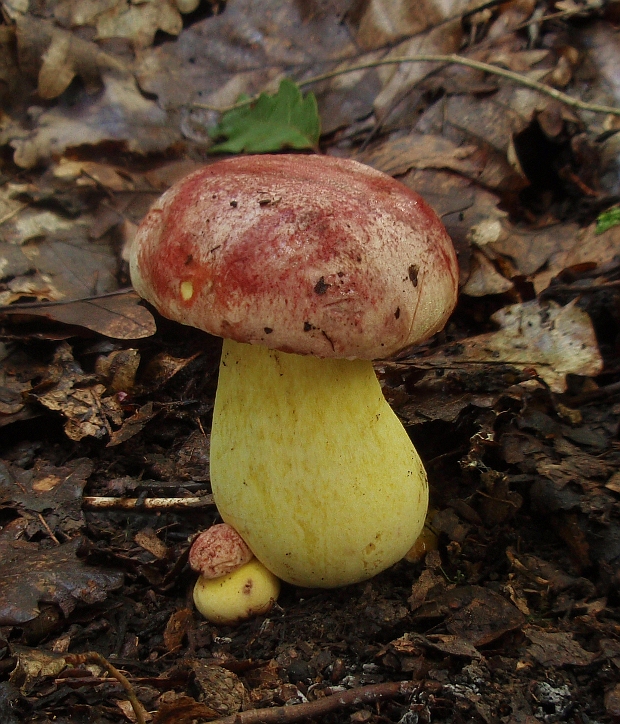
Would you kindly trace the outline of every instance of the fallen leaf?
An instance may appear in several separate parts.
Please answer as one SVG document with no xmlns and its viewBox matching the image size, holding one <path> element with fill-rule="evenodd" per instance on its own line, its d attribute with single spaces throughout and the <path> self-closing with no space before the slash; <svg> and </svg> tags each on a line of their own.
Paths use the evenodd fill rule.
<svg viewBox="0 0 620 724">
<path fill-rule="evenodd" d="M 407 0 L 370 0 L 364 3 L 356 5 L 348 14 L 348 19 L 354 29 L 357 42 L 364 48 L 368 50 L 393 44 L 406 37 L 420 34 L 429 28 L 439 25 L 450 17 L 457 17 L 469 7 L 468 0 L 457 0 L 446 3 L 435 0 L 423 0 L 414 6 Z"/>
<path fill-rule="evenodd" d="M 31 396 L 50 410 L 61 412 L 66 419 L 64 430 L 70 439 L 78 441 L 88 436 L 100 438 L 111 432 L 102 399 L 106 386 L 99 384 L 93 375 L 85 375 L 78 363 L 74 359 L 71 349 L 67 343 L 61 343 L 57 349 L 47 375 L 41 382 L 32 389 Z"/>
<path fill-rule="evenodd" d="M 602 213 L 597 217 L 595 231 L 597 235 L 603 233 L 612 227 L 620 225 L 620 206 L 615 206 Z"/>
<path fill-rule="evenodd" d="M 402 137 L 391 137 L 374 147 L 357 155 L 355 159 L 393 176 L 402 175 L 412 168 L 425 169 L 423 168 L 451 169 L 471 178 L 476 178 L 482 169 L 468 158 L 477 150 L 474 146 L 459 146 L 450 140 L 441 136 L 433 134 L 422 134 L 414 132 Z"/>
<path fill-rule="evenodd" d="M 242 709 L 246 699 L 246 690 L 240 679 L 232 672 L 220 666 L 208 664 L 199 659 L 190 659 L 189 664 L 194 674 L 197 687 L 201 690 L 203 699 L 222 716 L 234 715 Z"/>
<path fill-rule="evenodd" d="M 383 84 L 382 90 L 376 97 L 373 105 L 375 112 L 379 118 L 384 118 L 395 104 L 402 98 L 418 83 L 430 73 L 436 70 L 440 66 L 435 62 L 407 62 L 396 65 L 386 65 L 378 71 Z M 397 60 L 399 58 L 421 54 L 448 54 L 456 52 L 460 45 L 462 37 L 462 29 L 460 19 L 456 19 L 431 28 L 428 32 L 408 39 L 398 44 L 389 51 L 385 58 Z"/>
<path fill-rule="evenodd" d="M 0 369 L 0 416 L 14 415 L 24 408 L 25 400 L 25 394 L 30 390 L 31 386 L 30 381 L 22 382 L 13 375 L 7 375 L 3 369 Z"/>
<path fill-rule="evenodd" d="M 573 634 L 565 632 L 550 632 L 536 629 L 529 626 L 524 628 L 524 633 L 531 642 L 528 652 L 537 662 L 546 667 L 577 666 L 586 666 L 592 663 L 598 654 L 583 649 L 573 638 Z"/>
<path fill-rule="evenodd" d="M 62 531 L 67 536 L 73 535 L 81 528 L 84 519 L 81 507 L 82 494 L 93 468 L 93 462 L 86 458 L 78 458 L 60 466 L 46 465 L 37 461 L 32 469 L 5 466 L 0 460 L 0 495 L 3 500 L 16 504 L 24 510 L 40 513 L 49 512 L 57 522 L 48 523 L 54 532 Z"/>
<path fill-rule="evenodd" d="M 63 158 L 53 166 L 52 171 L 54 177 L 66 181 L 74 181 L 77 186 L 100 186 L 111 191 L 119 192 L 135 190 L 136 186 L 131 174 L 117 166 L 88 161 L 75 161 Z"/>
<path fill-rule="evenodd" d="M 166 701 L 160 704 L 153 720 L 153 724 L 191 724 L 201 719 L 210 720 L 219 718 L 218 712 L 205 704 L 197 701 L 191 697 L 187 696 L 178 696 L 172 701 Z"/>
<path fill-rule="evenodd" d="M 469 276 L 466 283 L 462 288 L 462 293 L 472 297 L 479 297 L 497 294 L 502 294 L 513 288 L 513 283 L 501 274 L 487 257 L 475 248 L 472 253 Z"/>
<path fill-rule="evenodd" d="M 131 722 L 138 722 L 133 704 L 128 700 L 116 700 L 115 703 L 122 713 L 125 719 Z M 140 710 L 142 718 L 144 722 L 149 722 L 153 719 L 153 715 L 146 711 L 142 703 L 138 700 L 137 704 Z"/>
<path fill-rule="evenodd" d="M 458 359 L 451 355 L 450 365 L 460 362 L 490 363 L 510 365 L 520 369 L 535 368 L 538 374 L 554 392 L 563 392 L 566 388 L 566 375 L 571 374 L 595 376 L 602 371 L 603 363 L 589 316 L 577 306 L 576 300 L 563 307 L 555 303 L 541 304 L 537 299 L 522 304 L 510 305 L 497 312 L 490 318 L 501 326 L 501 330 L 462 340 L 459 344 Z M 435 363 L 442 359 L 446 362 L 446 356 L 443 352 L 425 358 L 425 363 Z"/>
<path fill-rule="evenodd" d="M 148 402 L 135 413 L 124 421 L 119 430 L 112 431 L 107 447 L 113 447 L 122 443 L 129 439 L 141 431 L 147 423 L 157 415 L 158 411 L 153 409 L 153 402 Z"/>
<path fill-rule="evenodd" d="M 120 2 L 106 12 L 99 13 L 96 19 L 97 37 L 101 39 L 110 38 L 127 38 L 131 40 L 136 48 L 145 48 L 152 45 L 156 32 L 160 30 L 171 35 L 177 35 L 182 31 L 183 23 L 177 4 L 171 0 L 151 0 L 144 3 Z"/>
<path fill-rule="evenodd" d="M 31 168 L 55 155 L 61 156 L 67 149 L 83 145 L 95 145 L 104 141 L 114 141 L 124 144 L 128 151 L 146 153 L 164 150 L 179 138 L 179 131 L 171 127 L 166 113 L 152 100 L 147 99 L 140 91 L 132 72 L 117 58 L 100 50 L 95 43 L 83 40 L 54 26 L 51 22 L 28 15 L 19 19 L 17 34 L 21 69 L 27 74 L 38 78 L 45 65 L 45 54 L 55 38 L 61 38 L 62 54 L 47 59 L 52 65 L 43 77 L 53 84 L 57 70 L 62 73 L 65 83 L 72 73 L 81 77 L 86 85 L 78 99 L 60 99 L 56 105 L 41 111 L 34 129 L 26 134 L 15 132 L 10 143 L 15 150 L 14 162 L 24 168 Z M 44 87 L 39 91 L 47 95 L 62 92 L 62 84 Z M 57 62 L 61 63 L 62 71 L 55 67 Z"/>
<path fill-rule="evenodd" d="M 168 652 L 177 651 L 181 646 L 182 642 L 191 626 L 193 618 L 193 613 L 191 608 L 184 608 L 174 612 L 168 620 L 164 633 L 164 644 Z"/>
<path fill-rule="evenodd" d="M 142 305 L 141 300 L 134 291 L 66 302 L 16 305 L 0 309 L 0 319 L 7 319 L 23 317 L 44 317 L 50 320 L 69 325 L 82 327 L 115 339 L 139 339 L 153 335 L 156 330 L 155 320 L 150 312 Z"/>
<path fill-rule="evenodd" d="M 209 152 L 234 153 L 267 153 L 289 148 L 298 149 L 317 148 L 320 134 L 320 122 L 315 95 L 310 93 L 303 97 L 297 85 L 288 79 L 283 79 L 275 96 L 262 92 L 256 102 L 227 112 L 209 134 L 214 138 L 224 137 L 228 139 L 211 147 Z"/>
<path fill-rule="evenodd" d="M 146 550 L 156 558 L 160 560 L 164 559 L 168 553 L 168 548 L 164 542 L 159 538 L 153 529 L 149 528 L 145 528 L 138 532 L 134 537 L 135 542 L 142 548 Z"/>
<path fill-rule="evenodd" d="M 331 3 L 325 6 L 325 11 L 305 18 L 303 4 L 278 0 L 228 0 L 224 12 L 196 23 L 182 32 L 178 43 L 166 43 L 141 53 L 136 65 L 136 74 L 142 90 L 156 95 L 162 108 L 170 109 L 184 107 L 196 102 L 204 103 L 220 107 L 234 103 L 241 93 L 253 94 L 266 89 L 274 79 L 279 80 L 291 66 L 303 67 L 305 72 L 312 72 L 313 65 L 319 73 L 327 61 L 347 58 L 356 55 L 356 48 L 347 29 Z M 203 125 L 202 132 L 206 137 L 206 127 L 214 124 L 208 112 L 196 108 L 185 120 L 186 129 L 194 117 L 196 125 Z"/>
<path fill-rule="evenodd" d="M 56 677 L 66 666 L 65 658 L 60 654 L 42 649 L 32 649 L 18 644 L 11 647 L 16 659 L 16 663 L 10 675 L 11 683 L 18 687 L 22 694 L 27 695 L 31 692 L 33 685 L 43 677 Z M 13 723 L 9 719 L 9 724 Z"/>
<path fill-rule="evenodd" d="M 452 615 L 448 617 L 445 624 L 448 631 L 460 637 L 476 647 L 487 645 L 504 634 L 522 626 L 526 619 L 516 607 L 500 595 L 489 589 L 476 586 L 462 586 L 447 593 L 444 599 L 448 603 L 450 610 L 458 609 Z"/>
<path fill-rule="evenodd" d="M 37 617 L 39 603 L 52 603 L 58 605 L 66 617 L 79 603 L 94 604 L 105 600 L 109 591 L 121 587 L 124 578 L 120 572 L 89 566 L 76 556 L 81 541 L 77 538 L 67 543 L 48 549 L 39 549 L 37 545 L 23 541 L 9 542 L 0 539 L 0 625 L 18 625 Z"/>
<path fill-rule="evenodd" d="M 478 659 L 482 658 L 480 651 L 468 641 L 456 635 L 436 634 L 431 634 L 427 636 L 417 635 L 412 636 L 414 642 L 426 648 L 445 654 L 472 659 Z"/>
</svg>

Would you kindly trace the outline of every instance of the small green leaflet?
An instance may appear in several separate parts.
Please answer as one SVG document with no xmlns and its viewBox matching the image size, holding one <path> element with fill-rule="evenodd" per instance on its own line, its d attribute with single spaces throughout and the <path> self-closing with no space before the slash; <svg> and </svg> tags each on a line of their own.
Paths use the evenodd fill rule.
<svg viewBox="0 0 620 724">
<path fill-rule="evenodd" d="M 620 224 L 620 206 L 615 206 L 601 213 L 598 217 L 596 223 L 596 234 L 601 234 L 611 228 Z"/>
<path fill-rule="evenodd" d="M 284 148 L 303 149 L 315 148 L 318 144 L 320 133 L 320 121 L 316 99 L 312 92 L 303 97 L 299 88 L 294 82 L 288 79 L 283 79 L 275 96 L 262 92 L 255 103 L 231 110 L 223 114 L 219 124 L 209 132 L 212 138 L 226 137 L 228 139 L 211 147 L 210 152 L 247 153 L 266 153 L 280 150 Z M 245 95 L 240 101 L 247 100 Z"/>
</svg>

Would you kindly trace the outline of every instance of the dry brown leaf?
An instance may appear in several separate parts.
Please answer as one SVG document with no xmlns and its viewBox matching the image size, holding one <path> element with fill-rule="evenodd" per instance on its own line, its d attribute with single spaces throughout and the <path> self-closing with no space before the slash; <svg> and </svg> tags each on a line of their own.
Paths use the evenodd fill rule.
<svg viewBox="0 0 620 724">
<path fill-rule="evenodd" d="M 430 134 L 422 134 L 414 132 L 403 137 L 390 138 L 380 144 L 356 156 L 355 159 L 393 176 L 402 175 L 412 168 L 423 169 L 427 168 L 444 169 L 451 169 L 471 178 L 477 177 L 482 169 L 475 163 L 471 161 L 470 157 L 477 149 L 473 146 L 466 146 L 460 147 L 448 139 L 438 135 Z"/>
<path fill-rule="evenodd" d="M 15 138 L 10 142 L 15 150 L 14 163 L 24 168 L 30 168 L 49 159 L 52 155 L 62 155 L 67 149 L 85 145 L 96 145 L 105 141 L 116 141 L 122 143 L 128 151 L 144 154 L 163 151 L 179 138 L 178 131 L 170 125 L 166 113 L 155 103 L 142 95 L 132 77 L 119 77 L 112 73 L 103 73 L 102 78 L 104 89 L 92 102 L 72 106 L 62 103 L 41 113 L 36 127 L 26 138 Z"/>
<path fill-rule="evenodd" d="M 14 415 L 23 409 L 25 403 L 24 396 L 31 388 L 31 384 L 29 381 L 23 382 L 14 376 L 6 374 L 4 370 L 0 368 L 0 416 Z"/>
<path fill-rule="evenodd" d="M 592 224 L 585 229 L 580 229 L 576 224 L 566 223 L 535 230 L 519 229 L 505 219 L 500 221 L 483 222 L 479 230 L 473 229 L 473 242 L 478 241 L 478 237 L 483 237 L 484 250 L 486 255 L 494 259 L 499 254 L 509 259 L 515 264 L 515 273 L 531 278 L 538 294 L 547 288 L 553 278 L 569 267 L 587 263 L 591 263 L 602 266 L 612 261 L 620 248 L 620 226 L 613 227 L 601 234 L 596 234 L 596 225 Z"/>
<path fill-rule="evenodd" d="M 232 715 L 242 710 L 246 697 L 246 691 L 244 685 L 237 675 L 220 666 L 207 664 L 201 659 L 191 659 L 189 663 L 195 676 L 196 684 L 202 692 L 204 700 L 222 716 Z"/>
<path fill-rule="evenodd" d="M 158 411 L 154 409 L 153 402 L 147 402 L 133 415 L 125 420 L 120 428 L 112 432 L 107 447 L 113 447 L 122 443 L 129 439 L 141 431 L 148 422 L 156 416 Z"/>
<path fill-rule="evenodd" d="M 168 620 L 164 633 L 164 644 L 169 652 L 177 650 L 181 645 L 183 640 L 191 626 L 193 617 L 193 611 L 189 608 L 184 608 L 174 612 Z"/>
<path fill-rule="evenodd" d="M 525 634 L 532 643 L 528 648 L 529 654 L 541 664 L 547 667 L 554 666 L 559 667 L 568 665 L 573 666 L 587 666 L 596 658 L 597 654 L 583 649 L 573 638 L 573 634 L 565 632 L 552 632 L 534 629 L 531 625 L 523 629 Z"/>
<path fill-rule="evenodd" d="M 395 66 L 387 65 L 379 69 L 379 76 L 382 82 L 382 89 L 375 99 L 373 105 L 375 112 L 379 118 L 383 118 L 395 104 L 401 99 L 418 83 L 430 73 L 439 67 L 438 63 L 420 62 L 414 63 L 403 63 Z M 385 57 L 394 59 L 419 54 L 448 54 L 456 52 L 460 46 L 462 38 L 462 33 L 460 19 L 433 28 L 426 34 L 414 37 L 395 46 Z"/>
<path fill-rule="evenodd" d="M 66 616 L 80 603 L 91 604 L 105 600 L 109 590 L 118 588 L 124 579 L 121 573 L 86 565 L 76 556 L 80 543 L 79 537 L 52 549 L 39 550 L 37 545 L 20 541 L 14 543 L 1 541 L 2 553 L 0 557 L 0 624 L 4 626 L 19 624 L 37 617 L 39 603 L 47 602 L 57 604 Z"/>
<path fill-rule="evenodd" d="M 153 720 L 153 724 L 192 724 L 197 721 L 202 720 L 218 719 L 219 715 L 216 711 L 204 703 L 198 702 L 191 697 L 175 695 L 160 703 L 158 707 L 157 712 Z"/>
<path fill-rule="evenodd" d="M 155 558 L 160 560 L 165 559 L 168 553 L 168 548 L 164 542 L 160 539 L 152 528 L 145 528 L 135 534 L 134 538 L 135 542 L 142 548 L 152 554 Z"/>
<path fill-rule="evenodd" d="M 31 396 L 50 410 L 61 412 L 66 419 L 64 428 L 67 435 L 71 440 L 78 441 L 88 436 L 100 438 L 111 432 L 110 424 L 102 404 L 102 397 L 105 392 L 105 386 L 96 382 L 96 378 L 85 374 L 74 359 L 71 349 L 67 343 L 61 343 L 57 349 L 47 375 L 31 392 Z"/>
<path fill-rule="evenodd" d="M 450 363 L 454 364 L 462 361 L 511 365 L 519 369 L 533 368 L 554 392 L 564 392 L 566 388 L 566 374 L 594 376 L 602 371 L 603 363 L 590 317 L 572 302 L 563 308 L 552 301 L 546 305 L 534 300 L 526 303 L 508 306 L 492 315 L 492 319 L 502 327 L 499 331 L 476 336 L 460 342 L 458 358 L 451 354 Z M 447 360 L 443 353 L 425 358 L 425 362 L 437 362 L 441 359 Z"/>
<path fill-rule="evenodd" d="M 141 300 L 134 291 L 92 298 L 52 304 L 39 304 L 15 306 L 0 310 L 0 318 L 41 317 L 68 325 L 83 327 L 115 339 L 139 339 L 153 335 L 156 330 L 155 320 L 149 311 L 141 304 Z"/>
<path fill-rule="evenodd" d="M 565 262 L 579 235 L 579 227 L 575 224 L 559 224 L 541 229 L 530 230 L 517 228 L 509 221 L 505 219 L 495 223 L 493 227 L 487 226 L 484 253 L 493 259 L 497 253 L 510 260 L 514 265 L 516 274 L 532 278 L 537 292 L 541 291 L 547 287 L 550 280 L 565 268 Z M 479 233 L 484 234 L 484 228 Z"/>
<path fill-rule="evenodd" d="M 170 127 L 166 113 L 158 105 L 141 94 L 132 73 L 119 59 L 99 49 L 97 45 L 56 27 L 51 22 L 28 15 L 20 18 L 17 23 L 17 35 L 20 67 L 27 76 L 38 78 L 40 95 L 44 98 L 56 98 L 67 86 L 75 75 L 81 76 L 88 92 L 82 95 L 80 102 L 62 102 L 48 109 L 40 109 L 35 128 L 26 135 L 21 131 L 15 130 L 9 139 L 15 149 L 14 160 L 21 167 L 30 168 L 54 155 L 62 155 L 67 148 L 109 141 L 124 142 L 128 150 L 143 153 L 163 150 L 178 138 L 178 131 Z"/>
<path fill-rule="evenodd" d="M 159 29 L 171 35 L 177 35 L 181 32 L 183 25 L 182 17 L 177 4 L 172 0 L 150 0 L 150 2 L 136 3 L 122 0 L 106 11 L 99 14 L 96 19 L 97 39 L 114 38 L 129 38 L 136 48 L 145 48 L 152 45 L 155 34 Z"/>
<path fill-rule="evenodd" d="M 100 186 L 111 191 L 119 192 L 130 191 L 136 189 L 136 183 L 128 172 L 112 165 L 104 164 L 91 161 L 74 161 L 64 158 L 52 167 L 53 177 L 69 181 L 74 181 L 77 186 Z"/>
<path fill-rule="evenodd" d="M 125 718 L 130 722 L 137 722 L 138 720 L 135 713 L 134 704 L 128 700 L 116 700 L 115 703 Z M 140 701 L 138 700 L 137 704 L 140 710 L 143 721 L 148 722 L 152 721 L 153 715 L 146 711 Z"/>
<path fill-rule="evenodd" d="M 25 695 L 29 694 L 34 685 L 43 677 L 56 677 L 67 665 L 64 657 L 57 653 L 40 648 L 33 648 L 22 646 L 18 644 L 12 648 L 17 661 L 11 673 L 11 682 Z"/>
<path fill-rule="evenodd" d="M 568 237 L 565 244 L 554 254 L 550 256 L 547 266 L 534 276 L 533 282 L 536 290 L 541 291 L 547 288 L 552 279 L 565 269 L 573 266 L 591 262 L 598 266 L 602 266 L 612 261 L 618 254 L 620 247 L 620 226 L 613 227 L 601 234 L 596 234 L 596 225 L 592 224 L 587 228 Z"/>
<path fill-rule="evenodd" d="M 423 0 L 414 4 L 407 0 L 371 0 L 360 5 L 363 12 L 352 11 L 349 18 L 356 30 L 356 40 L 364 49 L 369 50 L 390 45 L 408 36 L 416 35 L 451 18 L 457 17 L 469 7 L 469 0 L 453 0 L 447 3 L 434 0 Z"/>
<path fill-rule="evenodd" d="M 474 249 L 472 253 L 470 272 L 467 281 L 461 291 L 468 296 L 477 297 L 496 294 L 501 294 L 508 291 L 513 287 L 513 283 L 500 274 L 488 258 L 478 250 Z"/>
</svg>

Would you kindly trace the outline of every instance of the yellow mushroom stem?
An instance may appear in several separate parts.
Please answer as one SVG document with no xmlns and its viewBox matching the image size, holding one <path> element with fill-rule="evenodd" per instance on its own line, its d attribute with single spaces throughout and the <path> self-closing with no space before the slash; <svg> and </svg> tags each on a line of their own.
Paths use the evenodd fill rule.
<svg viewBox="0 0 620 724">
<path fill-rule="evenodd" d="M 221 625 L 234 625 L 251 617 L 268 613 L 277 599 L 280 591 L 280 581 L 255 558 L 228 574 L 215 578 L 199 577 L 194 587 L 193 596 L 196 607 L 205 618 L 213 623 Z"/>
<path fill-rule="evenodd" d="M 338 587 L 370 578 L 401 559 L 413 545 L 423 526 L 428 503 L 428 487 L 425 471 L 409 436 L 384 398 L 371 362 L 362 360 L 324 359 L 285 353 L 225 339 L 214 412 L 211 442 L 211 478 L 215 500 L 222 518 L 238 531 L 260 561 L 282 580 L 305 587 Z"/>
</svg>

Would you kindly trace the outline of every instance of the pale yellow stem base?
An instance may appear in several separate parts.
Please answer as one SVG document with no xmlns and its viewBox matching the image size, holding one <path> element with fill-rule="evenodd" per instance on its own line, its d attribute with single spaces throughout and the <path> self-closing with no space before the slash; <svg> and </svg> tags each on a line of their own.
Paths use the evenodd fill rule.
<svg viewBox="0 0 620 724">
<path fill-rule="evenodd" d="M 260 561 L 281 579 L 305 587 L 336 587 L 368 579 L 401 559 L 413 545 L 423 526 L 428 502 L 428 486 L 423 466 L 404 428 L 384 398 L 370 361 L 326 359 L 282 353 L 262 347 L 225 340 L 214 412 L 211 442 L 211 478 L 215 500 L 223 519 L 238 531 Z"/>
</svg>

